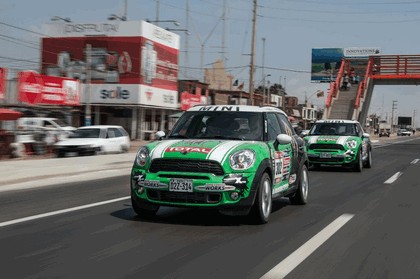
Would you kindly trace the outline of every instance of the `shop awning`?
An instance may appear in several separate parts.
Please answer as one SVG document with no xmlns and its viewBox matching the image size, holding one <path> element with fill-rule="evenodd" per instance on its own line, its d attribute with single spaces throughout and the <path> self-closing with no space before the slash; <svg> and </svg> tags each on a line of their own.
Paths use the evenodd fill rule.
<svg viewBox="0 0 420 279">
<path fill-rule="evenodd" d="M 22 115 L 22 113 L 21 112 L 6 108 L 0 108 L 0 120 L 15 120 L 21 117 Z"/>
</svg>

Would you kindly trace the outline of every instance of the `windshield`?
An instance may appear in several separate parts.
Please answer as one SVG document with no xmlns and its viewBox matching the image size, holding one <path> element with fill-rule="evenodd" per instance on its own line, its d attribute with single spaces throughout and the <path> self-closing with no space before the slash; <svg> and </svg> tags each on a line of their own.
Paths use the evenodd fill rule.
<svg viewBox="0 0 420 279">
<path fill-rule="evenodd" d="M 353 123 L 316 123 L 312 128 L 310 131 L 309 135 L 328 135 L 347 136 L 358 136 L 357 126 Z"/>
<path fill-rule="evenodd" d="M 168 138 L 208 139 L 220 139 L 243 140 L 263 140 L 263 117 L 262 113 L 250 112 L 225 112 L 203 111 L 192 111 L 190 112 L 185 112 L 177 122 Z"/>
<path fill-rule="evenodd" d="M 100 136 L 100 129 L 93 128 L 91 129 L 77 129 L 74 133 L 69 136 L 71 138 L 99 138 Z"/>
</svg>

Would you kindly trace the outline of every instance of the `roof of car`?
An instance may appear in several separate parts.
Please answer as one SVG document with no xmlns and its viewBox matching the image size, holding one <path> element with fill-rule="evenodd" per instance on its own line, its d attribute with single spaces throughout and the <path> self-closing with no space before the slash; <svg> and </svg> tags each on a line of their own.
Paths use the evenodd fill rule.
<svg viewBox="0 0 420 279">
<path fill-rule="evenodd" d="M 314 123 L 354 123 L 352 124 L 356 123 L 360 123 L 358 121 L 354 120 L 338 119 L 327 119 L 323 120 L 318 120 Z"/>
<path fill-rule="evenodd" d="M 270 106 L 262 106 L 240 105 L 198 105 L 189 109 L 188 111 L 210 111 L 227 112 L 231 111 L 252 112 L 278 112 L 282 113 L 286 116 L 286 113 L 280 109 L 276 107 Z"/>
<path fill-rule="evenodd" d="M 103 128 L 101 129 L 110 128 L 122 128 L 121 126 L 115 125 L 94 125 L 90 126 L 83 126 L 78 128 L 78 129 L 82 129 L 97 128 Z"/>
</svg>

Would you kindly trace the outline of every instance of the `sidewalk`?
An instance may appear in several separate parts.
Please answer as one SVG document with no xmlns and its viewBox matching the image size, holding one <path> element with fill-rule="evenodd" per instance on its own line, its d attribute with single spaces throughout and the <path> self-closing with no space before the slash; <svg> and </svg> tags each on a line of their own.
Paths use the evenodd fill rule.
<svg viewBox="0 0 420 279">
<path fill-rule="evenodd" d="M 128 153 L 112 154 L 89 156 L 84 156 L 61 158 L 57 158 L 53 155 L 41 155 L 37 156 L 31 155 L 31 158 L 23 158 L 0 160 L 0 192 L 18 189 L 25 189 L 65 183 L 76 182 L 87 180 L 104 178 L 121 175 L 125 175 L 129 176 L 138 148 L 148 142 L 145 141 L 132 141 L 131 147 Z"/>
</svg>

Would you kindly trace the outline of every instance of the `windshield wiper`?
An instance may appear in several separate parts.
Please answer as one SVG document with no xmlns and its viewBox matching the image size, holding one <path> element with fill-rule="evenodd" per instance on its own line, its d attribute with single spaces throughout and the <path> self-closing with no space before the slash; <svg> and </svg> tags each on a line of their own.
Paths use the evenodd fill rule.
<svg viewBox="0 0 420 279">
<path fill-rule="evenodd" d="M 167 138 L 189 138 L 187 136 L 183 135 L 172 135 Z"/>
</svg>

